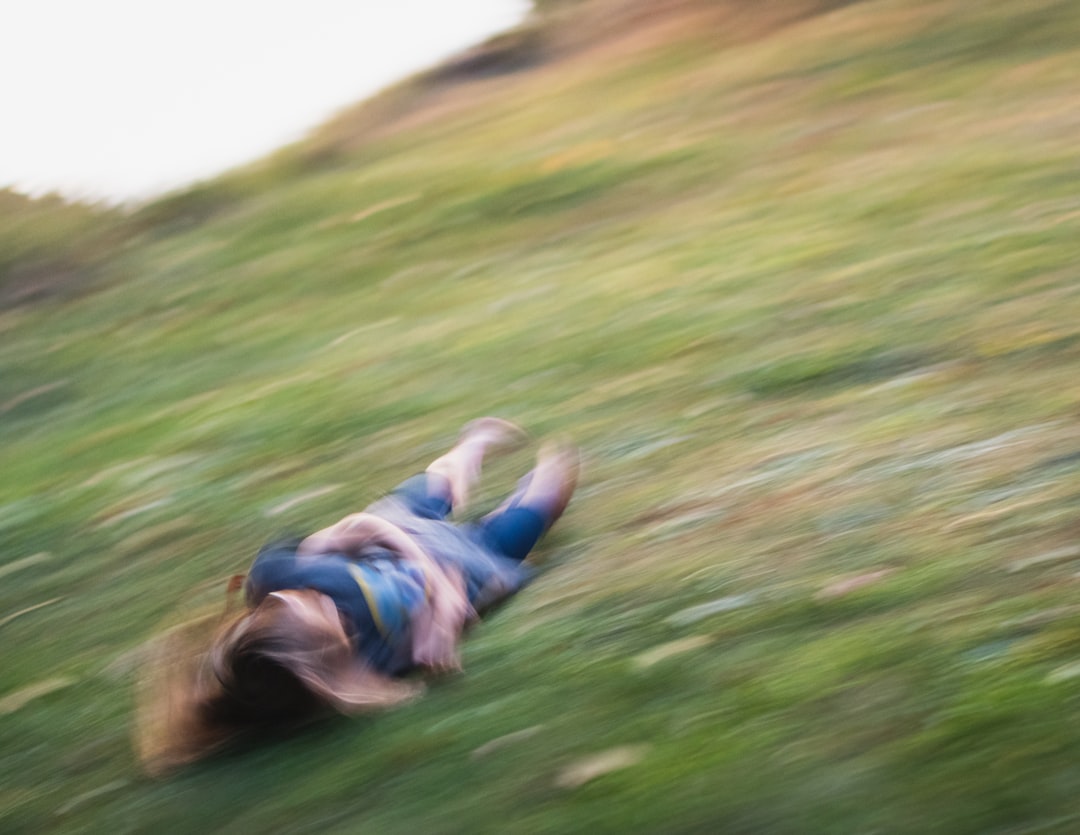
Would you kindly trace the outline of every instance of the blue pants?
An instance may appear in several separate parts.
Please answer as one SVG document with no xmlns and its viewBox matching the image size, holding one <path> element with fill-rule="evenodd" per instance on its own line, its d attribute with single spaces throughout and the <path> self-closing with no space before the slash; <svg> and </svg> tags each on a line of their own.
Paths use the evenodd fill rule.
<svg viewBox="0 0 1080 835">
<path fill-rule="evenodd" d="M 467 523 L 462 526 L 496 554 L 518 562 L 523 561 L 544 532 L 555 521 L 554 514 L 557 497 L 546 497 L 523 504 L 523 498 L 530 477 L 526 476 L 506 504 L 479 521 Z M 453 509 L 449 479 L 437 474 L 423 473 L 410 478 L 393 490 L 392 495 L 407 505 L 411 511 L 422 518 L 444 520 Z"/>
</svg>

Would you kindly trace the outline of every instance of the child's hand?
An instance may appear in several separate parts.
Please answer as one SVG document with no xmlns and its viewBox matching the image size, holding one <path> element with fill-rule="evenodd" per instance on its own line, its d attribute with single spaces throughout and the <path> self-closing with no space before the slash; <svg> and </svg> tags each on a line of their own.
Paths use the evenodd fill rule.
<svg viewBox="0 0 1080 835">
<path fill-rule="evenodd" d="M 466 622 L 473 613 L 466 595 L 464 582 L 459 571 L 446 571 L 428 572 L 428 599 L 423 611 L 414 619 L 413 648 L 413 660 L 416 664 L 440 671 L 459 671 L 461 666 L 458 643 Z"/>
</svg>

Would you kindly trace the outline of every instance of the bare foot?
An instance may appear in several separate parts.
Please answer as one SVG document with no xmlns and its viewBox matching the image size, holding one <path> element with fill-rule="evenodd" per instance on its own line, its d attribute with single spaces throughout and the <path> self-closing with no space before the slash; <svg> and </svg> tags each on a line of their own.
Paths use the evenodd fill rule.
<svg viewBox="0 0 1080 835">
<path fill-rule="evenodd" d="M 463 510 L 468 501 L 470 490 L 479 478 L 484 457 L 490 451 L 495 448 L 509 449 L 524 443 L 528 437 L 527 433 L 514 423 L 496 417 L 482 417 L 465 425 L 455 446 L 428 467 L 428 472 L 440 474 L 447 478 L 450 483 L 453 509 L 457 512 Z"/>
<path fill-rule="evenodd" d="M 508 449 L 515 449 L 523 445 L 528 439 L 528 433 L 522 428 L 513 422 L 492 416 L 486 416 L 471 421 L 464 426 L 459 436 L 458 445 L 477 443 L 482 445 L 486 451 L 491 448 L 498 447 Z"/>
<path fill-rule="evenodd" d="M 554 496 L 551 523 L 557 520 L 565 510 L 576 488 L 580 475 L 581 467 L 579 450 L 575 445 L 564 439 L 544 441 L 537 455 L 537 463 L 533 477 L 522 500 L 528 502 L 530 492 L 534 491 L 541 496 Z"/>
</svg>

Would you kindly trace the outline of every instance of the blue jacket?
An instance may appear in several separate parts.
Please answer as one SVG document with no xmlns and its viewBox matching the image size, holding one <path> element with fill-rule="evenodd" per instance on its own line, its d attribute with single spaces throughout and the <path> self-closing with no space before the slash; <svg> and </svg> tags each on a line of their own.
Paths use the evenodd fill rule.
<svg viewBox="0 0 1080 835">
<path fill-rule="evenodd" d="M 360 655 L 377 670 L 392 675 L 404 673 L 412 666 L 412 619 L 425 604 L 425 585 L 422 571 L 390 551 L 376 547 L 364 548 L 358 556 L 333 553 L 297 557 L 298 540 L 269 544 L 259 552 L 249 572 L 244 591 L 249 606 L 258 605 L 266 595 L 273 591 L 311 589 L 331 597 L 356 641 Z M 393 495 L 379 501 L 366 509 L 405 530 L 435 561 L 458 569 L 464 577 L 469 601 L 480 614 L 517 592 L 532 577 L 531 569 L 493 552 L 484 542 L 480 529 L 471 525 L 458 525 L 439 519 L 419 517 Z"/>
</svg>

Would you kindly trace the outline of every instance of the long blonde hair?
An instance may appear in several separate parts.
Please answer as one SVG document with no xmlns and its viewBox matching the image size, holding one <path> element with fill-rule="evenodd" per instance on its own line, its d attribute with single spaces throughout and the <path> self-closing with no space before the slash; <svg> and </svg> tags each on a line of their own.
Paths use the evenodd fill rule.
<svg viewBox="0 0 1080 835">
<path fill-rule="evenodd" d="M 297 722 L 330 709 L 350 713 L 393 706 L 417 696 L 423 685 L 387 678 L 360 661 L 354 641 L 344 631 L 332 600 L 314 591 L 292 591 L 266 596 L 256 607 L 221 622 L 212 634 L 207 651 L 198 650 L 196 632 L 206 629 L 204 623 L 192 623 L 164 634 L 152 648 L 137 691 L 136 751 L 148 773 L 159 775 L 209 754 L 243 729 Z"/>
</svg>

